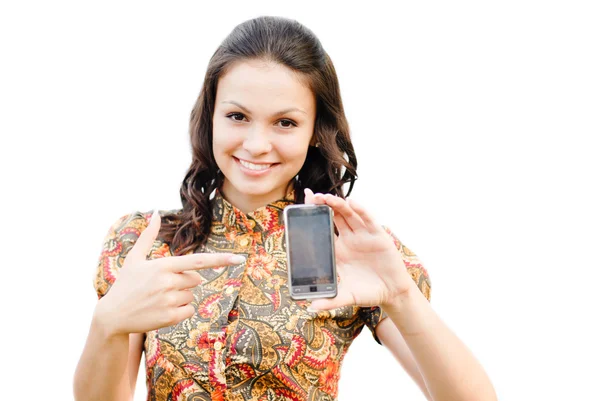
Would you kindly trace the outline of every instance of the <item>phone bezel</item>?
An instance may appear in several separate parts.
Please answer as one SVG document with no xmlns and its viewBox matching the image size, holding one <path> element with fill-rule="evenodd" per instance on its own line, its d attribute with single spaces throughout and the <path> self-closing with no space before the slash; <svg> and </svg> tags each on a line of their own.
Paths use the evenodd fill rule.
<svg viewBox="0 0 600 401">
<path fill-rule="evenodd" d="M 284 225 L 286 249 L 288 278 L 288 287 L 290 297 L 295 300 L 301 300 L 321 298 L 332 298 L 337 296 L 337 275 L 335 259 L 334 239 L 335 235 L 332 208 L 326 205 L 293 204 L 295 205 L 289 205 L 284 208 Z M 293 286 L 290 252 L 289 233 L 288 229 L 289 225 L 289 212 L 293 213 L 294 209 L 327 209 L 330 222 L 331 253 L 332 257 L 331 263 L 333 268 L 333 283 Z M 311 292 L 309 287 L 317 287 L 316 291 Z M 326 287 L 334 287 L 330 290 Z M 298 288 L 299 292 L 293 292 Z"/>
</svg>

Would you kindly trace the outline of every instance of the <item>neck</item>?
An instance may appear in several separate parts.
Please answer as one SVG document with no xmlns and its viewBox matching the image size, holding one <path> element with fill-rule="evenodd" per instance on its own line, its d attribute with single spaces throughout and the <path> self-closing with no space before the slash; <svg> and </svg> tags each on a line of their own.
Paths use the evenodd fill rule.
<svg viewBox="0 0 600 401">
<path fill-rule="evenodd" d="M 231 186 L 229 182 L 225 181 L 220 189 L 222 196 L 230 203 L 245 214 L 247 214 L 257 209 L 281 199 L 285 197 L 293 188 L 293 179 L 282 192 L 282 190 L 275 190 L 265 194 L 257 195 L 241 193 Z"/>
</svg>

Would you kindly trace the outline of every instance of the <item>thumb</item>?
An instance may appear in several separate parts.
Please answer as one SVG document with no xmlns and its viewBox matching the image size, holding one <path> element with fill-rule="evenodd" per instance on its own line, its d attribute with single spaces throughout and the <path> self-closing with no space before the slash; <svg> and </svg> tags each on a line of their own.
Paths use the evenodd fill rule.
<svg viewBox="0 0 600 401">
<path fill-rule="evenodd" d="M 160 230 L 161 220 L 158 209 L 155 209 L 148 225 L 142 232 L 134 245 L 129 252 L 125 260 L 125 263 L 130 262 L 145 261 L 147 255 L 150 251 L 155 240 Z"/>
<path fill-rule="evenodd" d="M 304 203 L 307 204 L 313 204 L 314 202 L 314 194 L 311 189 L 307 188 L 305 188 L 304 191 L 305 196 Z"/>
</svg>

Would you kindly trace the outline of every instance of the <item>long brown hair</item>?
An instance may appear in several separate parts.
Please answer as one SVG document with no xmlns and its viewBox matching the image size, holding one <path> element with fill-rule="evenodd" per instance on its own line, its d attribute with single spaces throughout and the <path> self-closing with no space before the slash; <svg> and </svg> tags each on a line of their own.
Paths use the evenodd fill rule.
<svg viewBox="0 0 600 401">
<path fill-rule="evenodd" d="M 163 215 L 159 236 L 169 243 L 174 255 L 182 255 L 204 244 L 210 230 L 212 215 L 209 196 L 223 183 L 223 176 L 216 164 L 212 150 L 212 121 L 218 80 L 235 61 L 257 59 L 279 63 L 300 74 L 309 85 L 316 98 L 316 118 L 314 128 L 314 139 L 319 144 L 318 148 L 310 145 L 305 162 L 294 181 L 296 203 L 304 203 L 303 188 L 307 187 L 315 192 L 330 193 L 344 198 L 351 193 L 356 177 L 357 160 L 350 137 L 349 128 L 343 107 L 337 75 L 331 60 L 314 33 L 295 20 L 285 18 L 264 16 L 243 22 L 234 28 L 218 48 L 210 60 L 199 96 L 191 113 L 190 132 L 192 151 L 192 162 L 181 185 L 180 192 L 183 209 Z M 344 195 L 342 186 L 349 182 L 348 192 Z"/>
</svg>

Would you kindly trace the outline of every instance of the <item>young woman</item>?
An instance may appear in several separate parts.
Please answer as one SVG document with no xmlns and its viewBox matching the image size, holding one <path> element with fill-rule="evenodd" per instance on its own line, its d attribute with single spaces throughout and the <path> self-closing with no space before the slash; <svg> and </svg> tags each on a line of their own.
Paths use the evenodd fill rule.
<svg viewBox="0 0 600 401">
<path fill-rule="evenodd" d="M 429 400 L 495 400 L 495 392 L 487 376 L 465 346 L 439 318 L 429 305 L 430 280 L 417 257 L 390 232 L 376 223 L 365 209 L 347 198 L 355 182 L 357 162 L 349 134 L 334 66 L 315 35 L 296 21 L 265 16 L 238 25 L 215 52 L 209 64 L 202 90 L 191 115 L 192 164 L 181 185 L 182 209 L 149 213 L 138 212 L 122 216 L 109 230 L 98 266 L 95 285 L 99 298 L 89 335 L 75 374 L 74 389 L 76 400 L 131 400 L 142 351 L 145 355 L 148 400 L 336 400 L 340 366 L 349 346 L 365 325 L 371 329 L 376 340 L 388 347 Z M 310 304 L 289 298 L 282 212 L 287 204 L 300 203 L 328 204 L 334 211 L 339 292 L 337 298 L 317 300 Z M 348 194 L 342 191 L 348 182 Z"/>
</svg>

